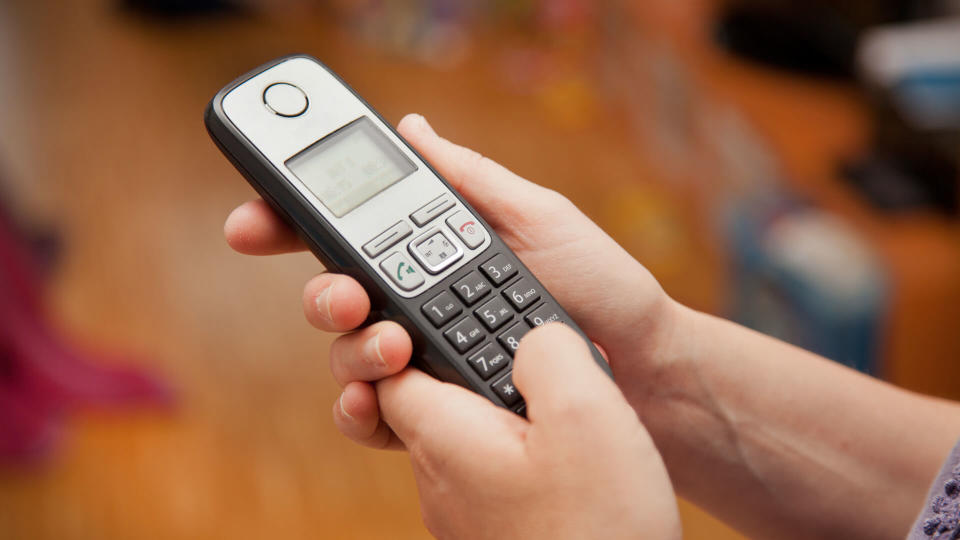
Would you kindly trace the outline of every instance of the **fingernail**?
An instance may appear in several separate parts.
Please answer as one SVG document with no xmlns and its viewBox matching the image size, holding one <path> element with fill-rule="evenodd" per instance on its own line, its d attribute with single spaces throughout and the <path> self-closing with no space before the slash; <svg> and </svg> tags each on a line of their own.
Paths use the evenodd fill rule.
<svg viewBox="0 0 960 540">
<path fill-rule="evenodd" d="M 341 413 L 344 416 L 348 419 L 352 421 L 354 421 L 354 419 L 346 410 L 344 406 L 343 401 L 344 394 L 342 393 L 339 398 L 338 401 Z"/>
<path fill-rule="evenodd" d="M 366 343 L 364 349 L 364 357 L 371 363 L 379 367 L 386 368 L 387 364 L 382 355 L 380 344 L 381 332 L 378 332 L 375 336 Z"/>
<path fill-rule="evenodd" d="M 315 298 L 315 305 L 319 314 L 330 323 L 333 323 L 330 303 L 331 293 L 335 283 L 331 283 L 328 287 L 324 288 Z"/>
</svg>

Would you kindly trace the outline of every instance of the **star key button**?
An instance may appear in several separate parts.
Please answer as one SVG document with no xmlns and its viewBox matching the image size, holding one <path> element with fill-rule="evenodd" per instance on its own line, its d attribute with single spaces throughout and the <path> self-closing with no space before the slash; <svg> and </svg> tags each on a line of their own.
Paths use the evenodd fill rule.
<svg viewBox="0 0 960 540">
<path fill-rule="evenodd" d="M 514 385 L 512 379 L 512 371 L 491 385 L 493 390 L 502 401 L 509 407 L 519 403 L 522 397 Z"/>
</svg>

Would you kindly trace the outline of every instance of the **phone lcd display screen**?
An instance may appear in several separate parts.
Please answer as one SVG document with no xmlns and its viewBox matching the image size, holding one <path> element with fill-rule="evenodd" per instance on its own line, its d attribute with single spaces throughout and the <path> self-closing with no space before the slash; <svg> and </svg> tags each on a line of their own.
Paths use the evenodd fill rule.
<svg viewBox="0 0 960 540">
<path fill-rule="evenodd" d="M 362 117 L 317 142 L 288 160 L 284 163 L 293 173 L 337 218 L 342 217 L 385 189 L 413 173 L 417 168 L 384 134 L 368 117 Z"/>
</svg>

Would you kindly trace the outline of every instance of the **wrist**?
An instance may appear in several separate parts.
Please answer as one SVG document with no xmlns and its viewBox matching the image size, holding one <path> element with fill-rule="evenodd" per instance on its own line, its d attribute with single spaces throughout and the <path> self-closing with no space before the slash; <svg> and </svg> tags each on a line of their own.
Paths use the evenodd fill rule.
<svg viewBox="0 0 960 540">
<path fill-rule="evenodd" d="M 672 405 L 676 402 L 696 403 L 701 392 L 702 379 L 698 374 L 700 340 L 704 331 L 704 315 L 679 303 L 663 293 L 663 298 L 656 303 L 656 307 L 637 317 L 633 328 L 650 328 L 649 332 L 637 332 L 634 340 L 629 345 L 629 352 L 618 356 L 611 355 L 611 365 L 617 383 L 644 423 L 655 430 L 658 425 L 671 425 L 674 420 L 669 416 L 679 408 Z"/>
</svg>

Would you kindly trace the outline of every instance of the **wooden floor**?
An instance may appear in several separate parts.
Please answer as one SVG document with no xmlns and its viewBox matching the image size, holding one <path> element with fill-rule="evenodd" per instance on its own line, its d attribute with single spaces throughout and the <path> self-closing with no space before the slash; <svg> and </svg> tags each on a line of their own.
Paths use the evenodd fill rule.
<svg viewBox="0 0 960 540">
<path fill-rule="evenodd" d="M 148 21 L 117 12 L 110 3 L 93 0 L 56 3 L 8 2 L 0 5 L 0 159 L 21 213 L 38 222 L 56 225 L 66 238 L 66 254 L 48 292 L 57 325 L 81 345 L 143 355 L 144 366 L 165 377 L 179 392 L 177 407 L 170 411 L 83 412 L 68 419 L 58 452 L 45 464 L 0 472 L 0 539 L 250 538 L 424 538 L 414 483 L 404 455 L 363 450 L 337 435 L 328 412 L 339 391 L 327 370 L 326 351 L 331 338 L 310 329 L 299 311 L 301 286 L 322 267 L 307 255 L 254 259 L 232 253 L 222 240 L 221 226 L 228 211 L 253 193 L 208 140 L 200 118 L 205 103 L 220 86 L 251 67 L 280 54 L 303 50 L 326 60 L 395 123 L 407 112 L 425 113 L 442 133 L 476 148 L 541 183 L 562 190 L 596 218 L 634 188 L 646 167 L 632 153 L 617 117 L 598 109 L 581 130 L 558 127 L 530 100 L 500 89 L 482 52 L 452 71 L 437 70 L 366 49 L 336 32 L 315 13 L 200 20 L 185 24 Z M 736 538 L 697 511 L 683 505 L 689 538 Z M 687 298 L 705 308 L 711 301 L 709 264 Z"/>
</svg>

